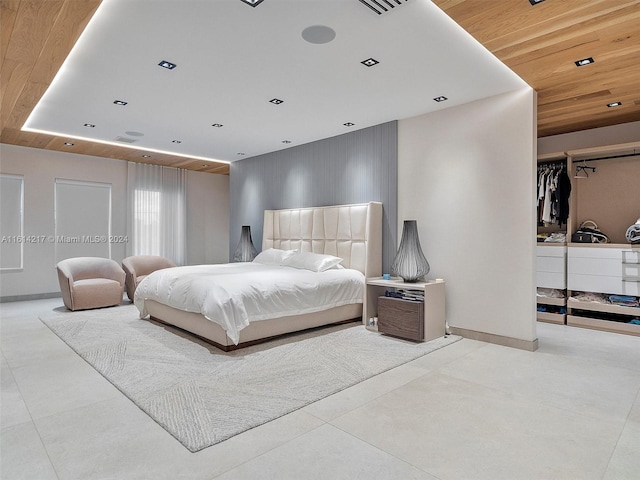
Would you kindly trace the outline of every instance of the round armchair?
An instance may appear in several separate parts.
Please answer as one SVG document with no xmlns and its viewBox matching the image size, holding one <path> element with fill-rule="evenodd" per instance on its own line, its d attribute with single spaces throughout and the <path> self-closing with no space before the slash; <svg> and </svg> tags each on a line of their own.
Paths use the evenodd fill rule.
<svg viewBox="0 0 640 480">
<path fill-rule="evenodd" d="M 121 264 L 126 274 L 125 286 L 128 298 L 133 302 L 135 291 L 139 283 L 148 275 L 154 271 L 167 268 L 176 267 L 174 262 L 164 257 L 151 255 L 138 255 L 125 258 Z"/>
<path fill-rule="evenodd" d="M 125 273 L 118 263 L 109 259 L 97 257 L 76 257 L 60 261 L 57 265 L 58 277 L 64 305 L 70 310 L 79 310 L 97 308 L 118 305 L 122 304 L 125 279 Z"/>
</svg>

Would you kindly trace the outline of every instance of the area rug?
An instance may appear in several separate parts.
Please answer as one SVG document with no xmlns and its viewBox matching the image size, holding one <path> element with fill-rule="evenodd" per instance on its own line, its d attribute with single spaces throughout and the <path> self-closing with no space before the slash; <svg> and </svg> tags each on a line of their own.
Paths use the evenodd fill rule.
<svg viewBox="0 0 640 480">
<path fill-rule="evenodd" d="M 103 376 L 189 450 L 195 452 L 279 417 L 378 374 L 417 358 L 457 341 L 461 337 L 449 336 L 424 343 L 413 343 L 380 335 L 356 323 L 319 329 L 287 336 L 258 345 L 226 353 L 179 330 L 139 318 L 137 310 L 132 304 L 104 309 L 72 312 L 64 311 L 40 318 L 48 327 Z"/>
</svg>

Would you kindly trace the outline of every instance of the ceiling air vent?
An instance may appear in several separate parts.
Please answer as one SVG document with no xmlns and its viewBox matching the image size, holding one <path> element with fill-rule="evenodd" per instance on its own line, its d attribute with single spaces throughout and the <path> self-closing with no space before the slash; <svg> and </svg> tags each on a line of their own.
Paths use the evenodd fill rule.
<svg viewBox="0 0 640 480">
<path fill-rule="evenodd" d="M 115 139 L 116 141 L 121 142 L 132 144 L 138 141 L 138 139 L 131 138 L 119 136 L 118 135 Z"/>
<path fill-rule="evenodd" d="M 395 8 L 401 6 L 405 4 L 411 0 L 357 0 L 379 15 L 391 12 Z"/>
</svg>

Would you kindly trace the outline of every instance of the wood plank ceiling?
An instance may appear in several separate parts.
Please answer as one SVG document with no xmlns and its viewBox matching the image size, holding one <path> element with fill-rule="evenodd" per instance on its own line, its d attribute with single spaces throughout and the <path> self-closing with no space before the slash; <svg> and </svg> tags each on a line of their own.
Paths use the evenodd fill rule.
<svg viewBox="0 0 640 480">
<path fill-rule="evenodd" d="M 49 85 L 68 54 L 102 0 L 0 0 L 0 24 L 2 44 L 0 54 L 0 142 L 10 144 L 125 160 L 177 167 L 197 171 L 221 174 L 229 174 L 229 165 L 225 163 L 213 163 L 154 152 L 150 158 L 142 158 L 146 151 L 102 144 L 86 141 L 20 131 L 22 126 Z M 64 142 L 71 142 L 74 146 L 66 146 Z"/>
<path fill-rule="evenodd" d="M 546 0 L 534 6 L 527 0 L 433 0 L 438 6 L 538 92 L 538 137 L 546 136 L 640 120 L 640 0 Z M 230 166 L 154 153 L 152 158 L 142 159 L 144 151 L 20 131 L 22 126 L 53 78 L 99 4 L 101 0 L 0 0 L 1 39 L 0 64 L 0 142 L 10 144 L 171 166 L 212 173 L 228 174 Z M 576 68 L 575 61 L 592 56 L 596 63 Z M 622 102 L 619 107 L 606 107 L 612 102 Z M 65 146 L 64 141 L 74 143 L 73 147 Z"/>
<path fill-rule="evenodd" d="M 533 5 L 527 0 L 433 0 L 439 7 L 538 92 L 538 137 L 560 134 L 640 120 L 640 0 L 549 0 Z M 590 57 L 596 61 L 592 64 L 578 67 L 573 62 Z M 612 102 L 622 102 L 619 107 L 606 107 Z"/>
</svg>

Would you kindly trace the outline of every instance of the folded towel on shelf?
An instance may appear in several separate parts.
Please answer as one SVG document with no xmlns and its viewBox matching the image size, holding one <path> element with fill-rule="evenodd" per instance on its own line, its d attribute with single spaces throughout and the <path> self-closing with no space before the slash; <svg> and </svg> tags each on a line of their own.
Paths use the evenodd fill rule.
<svg viewBox="0 0 640 480">
<path fill-rule="evenodd" d="M 640 303 L 637 297 L 624 295 L 608 295 L 608 299 L 612 304 L 622 306 L 632 307 L 636 307 L 640 306 Z"/>
<path fill-rule="evenodd" d="M 566 241 L 566 234 L 564 233 L 557 232 L 549 235 L 544 241 L 546 243 L 565 243 Z"/>
<path fill-rule="evenodd" d="M 556 289 L 538 287 L 537 290 L 537 296 L 551 298 L 564 298 L 565 296 L 564 292 L 560 290 Z"/>
<path fill-rule="evenodd" d="M 571 296 L 571 299 L 582 302 L 595 303 L 599 303 L 608 304 L 610 303 L 606 296 L 607 295 L 597 293 L 587 292 L 577 292 Z"/>
</svg>

